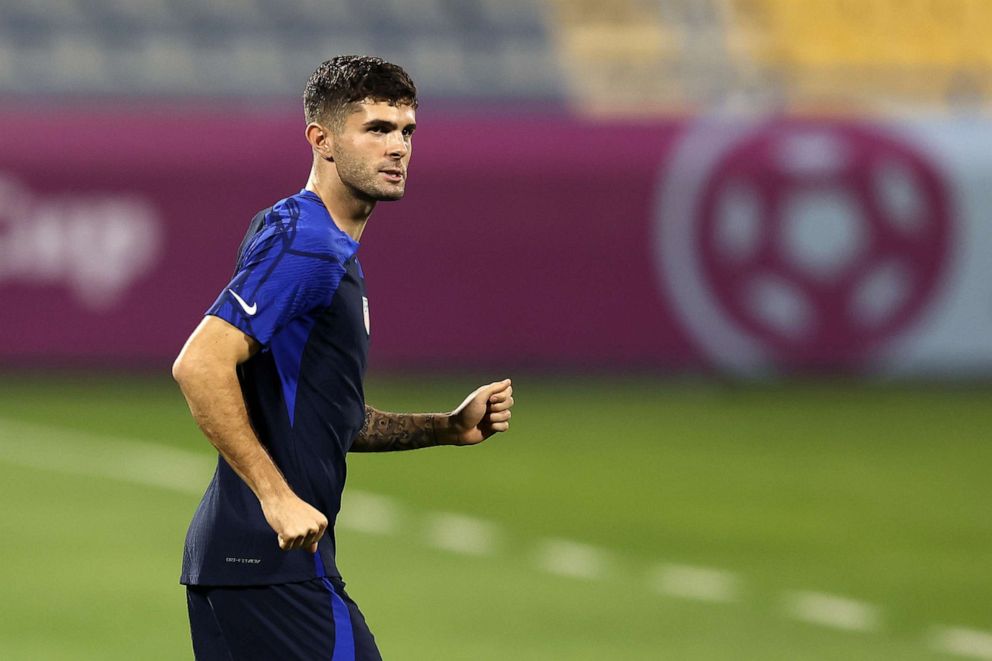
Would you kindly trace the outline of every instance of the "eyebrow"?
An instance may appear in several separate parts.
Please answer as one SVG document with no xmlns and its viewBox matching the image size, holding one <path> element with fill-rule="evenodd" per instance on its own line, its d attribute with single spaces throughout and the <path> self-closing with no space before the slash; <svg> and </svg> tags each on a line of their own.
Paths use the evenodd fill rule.
<svg viewBox="0 0 992 661">
<path fill-rule="evenodd" d="M 375 119 L 367 121 L 362 125 L 366 128 L 380 127 L 391 131 L 397 129 L 397 123 L 386 120 Z M 404 130 L 416 130 L 416 123 L 411 123 L 404 126 Z"/>
</svg>

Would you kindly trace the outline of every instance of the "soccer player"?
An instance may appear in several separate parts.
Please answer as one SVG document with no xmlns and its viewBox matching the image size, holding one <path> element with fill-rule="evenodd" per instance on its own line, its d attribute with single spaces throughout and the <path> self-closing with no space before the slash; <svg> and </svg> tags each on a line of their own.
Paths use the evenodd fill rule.
<svg viewBox="0 0 992 661">
<path fill-rule="evenodd" d="M 375 57 L 341 56 L 322 63 L 311 76 L 304 91 L 306 134 L 314 159 L 306 188 L 255 215 L 239 250 L 235 274 L 185 344 L 172 369 L 199 427 L 219 452 L 218 466 L 188 529 L 181 581 L 186 587 L 194 653 L 198 659 L 324 659 L 340 661 L 381 659 L 362 614 L 347 594 L 335 561 L 334 523 L 345 482 L 347 453 L 404 450 L 439 445 L 472 445 L 508 428 L 513 400 L 509 379 L 480 386 L 449 414 L 400 414 L 383 412 L 364 404 L 363 383 L 369 340 L 369 304 L 357 255 L 364 227 L 377 202 L 399 200 L 404 193 L 412 147 L 418 93 L 403 69 Z"/>
</svg>

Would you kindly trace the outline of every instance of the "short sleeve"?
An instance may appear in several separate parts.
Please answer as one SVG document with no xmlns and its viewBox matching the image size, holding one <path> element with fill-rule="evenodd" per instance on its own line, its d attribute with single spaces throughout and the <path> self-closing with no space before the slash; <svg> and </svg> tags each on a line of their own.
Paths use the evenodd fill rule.
<svg viewBox="0 0 992 661">
<path fill-rule="evenodd" d="M 294 251 L 286 234 L 273 228 L 265 228 L 246 247 L 237 272 L 206 313 L 223 319 L 264 345 L 268 345 L 274 335 L 295 318 L 329 305 L 346 269 L 334 254 Z"/>
</svg>

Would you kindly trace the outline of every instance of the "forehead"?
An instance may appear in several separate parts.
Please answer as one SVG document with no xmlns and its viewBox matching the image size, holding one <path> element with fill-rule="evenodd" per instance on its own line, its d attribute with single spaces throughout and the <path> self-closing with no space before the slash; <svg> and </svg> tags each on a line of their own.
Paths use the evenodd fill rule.
<svg viewBox="0 0 992 661">
<path fill-rule="evenodd" d="M 378 101 L 366 100 L 351 105 L 353 109 L 347 118 L 347 124 L 360 125 L 370 121 L 387 121 L 401 126 L 415 122 L 415 110 L 412 106 L 405 104 L 392 104 L 386 101 Z"/>
</svg>

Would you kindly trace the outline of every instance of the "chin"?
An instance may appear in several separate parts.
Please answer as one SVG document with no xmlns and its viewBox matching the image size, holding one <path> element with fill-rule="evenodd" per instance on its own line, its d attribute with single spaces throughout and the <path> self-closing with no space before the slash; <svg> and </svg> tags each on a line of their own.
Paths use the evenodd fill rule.
<svg viewBox="0 0 992 661">
<path fill-rule="evenodd" d="M 399 201 L 404 195 L 405 191 L 404 189 L 379 191 L 376 197 L 377 200 L 382 201 Z"/>
</svg>

